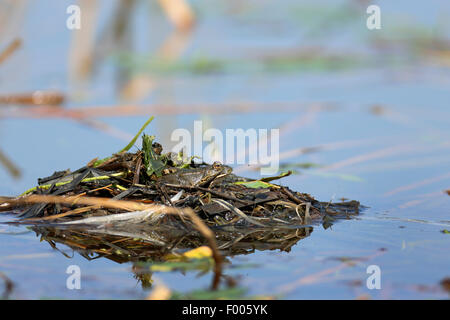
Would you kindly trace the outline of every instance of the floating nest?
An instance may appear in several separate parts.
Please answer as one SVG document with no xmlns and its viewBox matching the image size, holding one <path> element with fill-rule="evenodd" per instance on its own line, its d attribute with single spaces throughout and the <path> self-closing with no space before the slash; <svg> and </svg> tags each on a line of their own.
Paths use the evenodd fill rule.
<svg viewBox="0 0 450 320">
<path fill-rule="evenodd" d="M 168 252 L 178 252 L 208 244 L 222 255 L 246 254 L 255 250 L 272 250 L 277 249 L 287 251 L 301 239 L 310 235 L 314 226 L 322 224 L 327 229 L 336 219 L 347 219 L 359 213 L 360 206 L 358 201 L 334 203 L 316 201 L 310 194 L 297 192 L 272 182 L 291 174 L 287 172 L 278 176 L 254 180 L 235 175 L 230 167 L 217 163 L 212 164 L 196 163 L 193 158 L 185 159 L 182 154 L 164 153 L 161 145 L 155 141 L 153 136 L 142 135 L 142 148 L 136 153 L 129 152 L 151 118 L 139 132 L 127 147 L 110 157 L 101 160 L 95 159 L 76 171 L 58 171 L 48 177 L 38 179 L 38 185 L 17 198 L 2 198 L 1 211 L 15 213 L 18 218 L 14 223 L 26 224 L 56 249 L 56 243 L 62 243 L 72 248 L 88 259 L 105 257 L 118 262 L 162 259 Z"/>
</svg>

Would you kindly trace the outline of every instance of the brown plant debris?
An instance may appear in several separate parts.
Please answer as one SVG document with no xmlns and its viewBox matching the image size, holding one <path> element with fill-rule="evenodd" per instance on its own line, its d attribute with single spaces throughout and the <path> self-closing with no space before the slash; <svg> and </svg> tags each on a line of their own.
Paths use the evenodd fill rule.
<svg viewBox="0 0 450 320">
<path fill-rule="evenodd" d="M 103 160 L 93 159 L 86 166 L 74 171 L 69 170 L 57 171 L 50 176 L 38 179 L 38 185 L 16 198 L 0 197 L 0 211 L 15 213 L 17 218 L 13 223 L 27 224 L 55 249 L 57 243 L 62 243 L 72 248 L 88 259 L 103 256 L 118 262 L 162 259 L 167 253 L 191 249 L 207 244 L 212 250 L 216 274 L 213 287 L 216 287 L 220 276 L 222 256 L 249 253 L 255 250 L 272 250 L 277 249 L 287 251 L 301 239 L 310 235 L 315 225 L 322 224 L 326 229 L 337 219 L 346 219 L 359 213 L 360 206 L 358 201 L 327 203 L 318 201 L 308 194 L 294 191 L 284 186 L 273 184 L 272 180 L 288 176 L 289 172 L 276 177 L 254 180 L 234 175 L 230 167 L 217 163 L 212 164 L 196 163 L 193 158 L 185 159 L 182 154 L 164 153 L 161 145 L 155 141 L 153 136 L 142 135 L 142 149 L 132 154 L 129 150 L 143 130 L 145 125 L 127 147 Z"/>
</svg>

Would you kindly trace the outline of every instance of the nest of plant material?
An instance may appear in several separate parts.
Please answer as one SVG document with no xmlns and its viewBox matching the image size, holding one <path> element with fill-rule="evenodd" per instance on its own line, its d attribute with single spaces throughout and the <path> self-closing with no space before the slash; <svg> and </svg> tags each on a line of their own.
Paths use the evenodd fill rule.
<svg viewBox="0 0 450 320">
<path fill-rule="evenodd" d="M 126 147 L 110 157 L 101 160 L 95 159 L 76 171 L 58 171 L 48 177 L 38 179 L 38 185 L 15 199 L 3 199 L 2 211 L 16 212 L 19 222 L 34 225 L 33 229 L 51 244 L 62 242 L 88 257 L 94 253 L 119 261 L 152 257 L 156 258 L 167 251 L 197 247 L 205 243 L 211 231 L 218 250 L 230 254 L 241 254 L 257 249 L 276 249 L 287 250 L 300 239 L 310 234 L 313 225 L 320 223 L 327 227 L 336 219 L 349 217 L 359 213 L 359 203 L 355 201 L 331 204 L 318 201 L 308 194 L 294 191 L 272 182 L 290 174 L 289 172 L 273 177 L 254 180 L 234 175 L 231 168 L 218 163 L 211 164 L 196 163 L 194 158 L 185 159 L 182 154 L 164 153 L 161 145 L 155 141 L 153 136 L 143 135 L 141 149 L 134 153 L 128 152 L 151 118 Z"/>
</svg>

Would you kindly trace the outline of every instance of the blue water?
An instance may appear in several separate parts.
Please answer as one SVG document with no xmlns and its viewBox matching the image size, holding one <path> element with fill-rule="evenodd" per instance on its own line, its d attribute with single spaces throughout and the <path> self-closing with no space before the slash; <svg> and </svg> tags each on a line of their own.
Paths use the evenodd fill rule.
<svg viewBox="0 0 450 320">
<path fill-rule="evenodd" d="M 14 37 L 23 38 L 23 47 L 0 66 L 0 94 L 53 89 L 67 94 L 66 110 L 116 105 L 173 105 L 176 112 L 163 109 L 160 115 L 149 109 L 148 114 L 109 116 L 107 111 L 96 118 L 121 132 L 119 138 L 67 117 L 16 115 L 23 107 L 0 107 L 0 148 L 22 172 L 20 179 L 14 178 L 0 166 L 0 195 L 14 196 L 35 185 L 37 178 L 68 168 L 77 169 L 96 157 L 104 157 L 122 148 L 148 117 L 155 114 L 156 119 L 147 130 L 165 145 L 171 146 L 170 133 L 177 128 L 193 129 L 193 120 L 200 120 L 219 130 L 242 128 L 283 128 L 280 139 L 280 153 L 297 148 L 330 145 L 325 150 L 283 159 L 282 163 L 312 162 L 324 166 L 285 178 L 280 182 L 294 190 L 306 192 L 323 201 L 337 201 L 342 197 L 357 200 L 369 207 L 358 219 L 340 222 L 325 230 L 317 226 L 311 236 L 298 242 L 290 252 L 263 251 L 230 259 L 233 266 L 251 263 L 259 266 L 245 269 L 227 269 L 225 273 L 239 277 L 239 285 L 247 288 L 250 295 L 279 295 L 286 299 L 330 298 L 447 298 L 447 294 L 440 289 L 439 282 L 448 275 L 450 235 L 440 232 L 450 228 L 450 197 L 442 191 L 450 188 L 450 116 L 449 23 L 450 5 L 445 1 L 420 2 L 396 1 L 378 1 L 382 11 L 382 30 L 369 32 L 365 26 L 365 8 L 351 1 L 315 2 L 284 1 L 276 5 L 269 1 L 230 1 L 216 5 L 192 1 L 199 19 L 181 51 L 179 61 L 188 61 L 199 56 L 234 62 L 233 70 L 224 73 L 198 74 L 184 70 L 166 73 L 153 73 L 144 66 L 128 69 L 116 59 L 123 52 L 141 59 L 151 59 L 174 30 L 156 5 L 137 0 L 128 33 L 122 41 L 102 42 L 98 40 L 103 31 L 111 29 L 116 1 L 100 1 L 93 37 L 99 54 L 91 75 L 75 82 L 68 59 L 73 52 L 74 34 L 65 27 L 67 1 L 38 0 L 10 12 L 18 19 L 0 39 L 2 48 Z M 0 270 L 16 284 L 12 298 L 143 298 L 148 294 L 133 277 L 130 264 L 117 264 L 104 258 L 88 262 L 77 254 L 68 259 L 22 228 L 0 226 Z M 247 67 L 250 63 L 266 55 L 295 53 L 310 47 L 329 54 L 361 57 L 366 64 L 333 70 L 322 67 L 305 70 L 294 64 L 291 69 L 269 72 Z M 189 273 L 158 273 L 153 276 L 173 290 L 183 292 L 208 287 L 212 275 L 199 276 Z M 82 290 L 66 289 L 66 268 L 73 263 L 82 269 Z M 382 290 L 370 290 L 366 288 L 367 266 L 377 264 L 382 272 Z M 144 90 L 130 98 L 124 87 L 143 78 Z M 228 106 L 248 102 L 252 111 L 229 112 Z M 355 266 L 342 266 L 338 257 L 361 258 Z M 433 46 L 423 38 L 437 33 L 440 45 Z M 377 47 L 375 38 L 391 39 L 388 47 Z M 206 113 L 193 112 L 190 108 L 196 105 L 207 106 Z M 371 113 L 373 105 L 383 106 L 383 114 Z M 246 171 L 241 173 L 258 178 L 258 172 Z M 413 45 L 409 39 L 414 35 L 421 41 Z M 276 106 L 262 111 L 258 106 Z M 334 108 L 313 108 L 319 104 Z M 400 25 L 409 33 L 398 32 Z M 291 107 L 277 107 L 281 102 Z"/>
</svg>

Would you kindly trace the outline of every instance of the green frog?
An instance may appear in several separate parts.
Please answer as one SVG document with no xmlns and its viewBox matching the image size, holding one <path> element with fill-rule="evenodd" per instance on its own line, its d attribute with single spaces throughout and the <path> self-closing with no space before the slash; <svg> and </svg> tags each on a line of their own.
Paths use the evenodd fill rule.
<svg viewBox="0 0 450 320">
<path fill-rule="evenodd" d="M 212 186 L 214 180 L 220 178 L 224 177 L 232 172 L 232 168 L 227 166 L 222 165 L 220 162 L 215 162 L 211 165 L 208 165 L 203 167 L 186 169 L 179 169 L 175 172 L 162 176 L 159 181 L 167 185 L 173 185 L 185 187 L 197 187 Z"/>
</svg>

